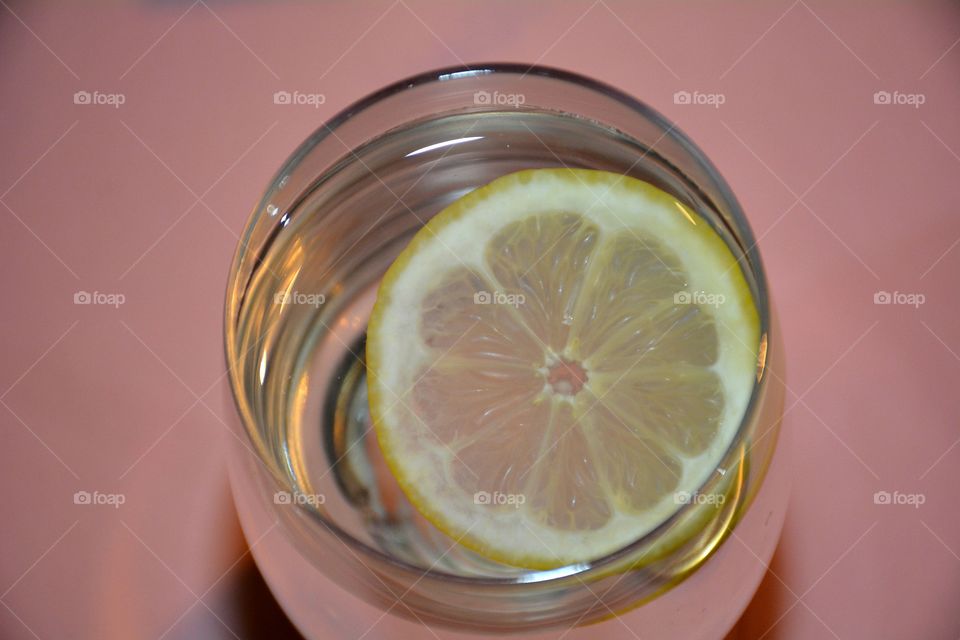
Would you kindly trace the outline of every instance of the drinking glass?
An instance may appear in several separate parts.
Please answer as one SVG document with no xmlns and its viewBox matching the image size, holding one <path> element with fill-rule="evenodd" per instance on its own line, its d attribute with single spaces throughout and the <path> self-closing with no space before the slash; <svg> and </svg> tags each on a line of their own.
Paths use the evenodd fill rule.
<svg viewBox="0 0 960 640">
<path fill-rule="evenodd" d="M 721 637 L 737 619 L 763 577 L 783 523 L 788 487 L 783 446 L 777 446 L 783 399 L 782 349 L 761 261 L 752 232 L 730 188 L 702 152 L 668 120 L 638 100 L 593 79 L 550 68 L 489 63 L 470 70 L 447 68 L 399 81 L 351 105 L 315 131 L 279 169 L 250 218 L 231 267 L 225 308 L 225 349 L 239 429 L 230 464 L 235 503 L 258 567 L 290 618 L 307 637 L 322 637 L 330 580 L 343 589 L 340 613 L 347 616 L 353 596 L 417 623 L 480 632 L 516 632 L 580 626 L 623 615 L 640 637 Z M 460 546 L 430 524 L 409 504 L 385 465 L 369 421 L 364 356 L 365 329 L 382 275 L 417 230 L 448 204 L 497 177 L 521 169 L 563 166 L 611 171 L 653 183 L 699 213 L 730 246 L 751 289 L 760 319 L 759 357 L 750 404 L 727 452 L 696 496 L 723 496 L 709 506 L 691 499 L 654 530 L 605 557 L 541 572 L 496 563 Z"/>
</svg>

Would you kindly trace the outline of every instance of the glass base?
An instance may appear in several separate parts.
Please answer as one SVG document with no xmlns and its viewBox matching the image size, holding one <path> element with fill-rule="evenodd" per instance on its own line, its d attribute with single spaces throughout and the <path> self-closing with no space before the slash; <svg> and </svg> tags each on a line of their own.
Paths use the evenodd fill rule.
<svg viewBox="0 0 960 640">
<path fill-rule="evenodd" d="M 679 585 L 651 601 L 616 615 L 611 610 L 610 619 L 572 630 L 564 636 L 570 640 L 587 640 L 601 633 L 605 640 L 661 639 L 720 640 L 732 629 L 759 587 L 776 548 L 784 522 L 790 490 L 791 438 L 789 420 L 785 420 L 766 476 L 753 503 L 728 538 L 702 566 Z M 275 506 L 259 482 L 255 467 L 261 463 L 231 437 L 231 445 L 239 449 L 231 458 L 231 482 L 239 518 L 253 556 L 273 594 L 301 633 L 310 640 L 341 638 L 401 638 L 405 640 L 434 639 L 439 632 L 403 617 L 402 600 L 385 612 L 344 590 L 302 555 L 276 522 Z M 439 633 L 444 639 L 479 638 L 488 636 L 445 630 Z M 553 631 L 523 635 L 532 639 L 555 640 L 559 632 Z M 344 545 L 341 553 L 349 554 L 353 551 Z M 232 409 L 232 399 L 224 398 Z"/>
</svg>

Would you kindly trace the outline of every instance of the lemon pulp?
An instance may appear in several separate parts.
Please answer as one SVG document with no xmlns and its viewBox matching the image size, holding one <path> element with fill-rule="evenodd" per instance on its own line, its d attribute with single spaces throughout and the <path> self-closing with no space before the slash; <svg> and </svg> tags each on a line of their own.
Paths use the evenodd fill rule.
<svg viewBox="0 0 960 640">
<path fill-rule="evenodd" d="M 636 179 L 600 171 L 540 168 L 504 176 L 454 202 L 422 228 L 385 274 L 368 328 L 367 359 L 371 413 L 380 445 L 397 482 L 418 510 L 448 536 L 488 557 L 512 565 L 543 569 L 594 559 L 629 544 L 662 523 L 709 478 L 732 441 L 750 398 L 756 365 L 759 323 L 752 296 L 734 255 L 706 220 L 660 189 Z"/>
</svg>

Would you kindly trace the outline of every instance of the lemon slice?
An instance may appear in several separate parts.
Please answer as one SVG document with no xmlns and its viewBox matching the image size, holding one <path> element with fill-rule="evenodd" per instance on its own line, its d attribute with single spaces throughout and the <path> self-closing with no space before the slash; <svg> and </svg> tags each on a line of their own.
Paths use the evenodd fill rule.
<svg viewBox="0 0 960 640">
<path fill-rule="evenodd" d="M 515 566 L 545 569 L 599 558 L 631 543 L 664 521 L 709 478 L 732 441 L 748 404 L 756 369 L 760 322 L 748 285 L 728 246 L 704 219 L 660 189 L 636 179 L 600 171 L 543 168 L 506 175 L 454 202 L 422 228 L 385 274 L 369 325 L 367 347 L 370 405 L 378 441 L 401 488 L 419 511 L 445 534 L 489 558 Z"/>
</svg>

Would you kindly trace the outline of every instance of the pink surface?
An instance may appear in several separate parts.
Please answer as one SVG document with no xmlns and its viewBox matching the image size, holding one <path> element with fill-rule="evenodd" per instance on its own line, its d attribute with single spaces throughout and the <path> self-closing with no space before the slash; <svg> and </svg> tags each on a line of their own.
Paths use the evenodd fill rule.
<svg viewBox="0 0 960 640">
<path fill-rule="evenodd" d="M 391 81 L 434 67 L 493 59 L 557 65 L 607 81 L 645 100 L 679 124 L 713 159 L 739 196 L 760 239 L 787 341 L 789 425 L 795 441 L 794 495 L 772 571 L 733 636 L 740 638 L 956 638 L 960 632 L 960 529 L 955 488 L 960 482 L 960 335 L 956 286 L 960 262 L 960 83 L 960 7 L 943 2 L 626 3 L 446 3 L 399 0 L 391 2 L 266 5 L 196 2 L 107 5 L 0 3 L 0 240 L 3 248 L 0 387 L 2 551 L 0 561 L 0 638 L 111 638 L 280 637 L 290 632 L 256 579 L 229 500 L 223 457 L 227 437 L 220 315 L 227 270 L 238 235 L 269 177 L 298 142 L 340 108 Z M 322 106 L 273 105 L 277 90 L 324 94 Z M 73 504 L 76 491 L 123 494 L 121 506 Z M 124 295 L 121 306 L 73 304 L 77 291 Z M 124 95 L 122 106 L 73 103 L 76 91 Z M 674 104 L 676 91 L 724 96 L 720 106 Z M 923 295 L 922 305 L 873 303 L 879 291 Z M 874 503 L 879 491 L 890 492 L 923 505 Z M 905 100 L 924 104 L 874 104 L 877 90 Z M 390 637 L 388 617 L 366 637 Z"/>
</svg>

